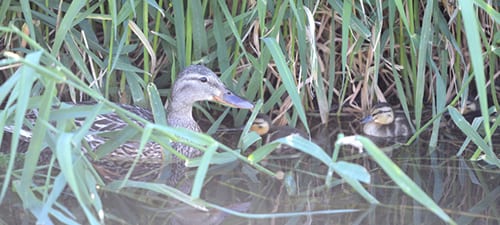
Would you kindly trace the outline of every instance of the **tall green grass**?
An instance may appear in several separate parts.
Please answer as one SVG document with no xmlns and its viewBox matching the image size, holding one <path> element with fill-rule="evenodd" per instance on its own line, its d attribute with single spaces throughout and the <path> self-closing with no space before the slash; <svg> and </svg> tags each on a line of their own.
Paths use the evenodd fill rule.
<svg viewBox="0 0 500 225">
<path fill-rule="evenodd" d="M 493 164 L 500 166 L 500 162 L 492 147 L 492 135 L 497 124 L 484 123 L 484 133 L 466 133 L 470 126 L 454 111 L 458 101 L 476 94 L 480 103 L 483 121 L 489 121 L 488 106 L 499 108 L 494 77 L 500 65 L 498 46 L 500 42 L 498 5 L 489 5 L 482 0 L 450 2 L 444 1 L 364 1 L 245 1 L 239 2 L 219 1 L 98 1 L 91 4 L 81 1 L 21 1 L 3 0 L 0 4 L 0 69 L 2 82 L 0 89 L 0 125 L 14 125 L 13 142 L 7 151 L 10 156 L 0 194 L 0 204 L 12 183 L 26 207 L 41 224 L 55 219 L 67 223 L 76 223 L 67 209 L 55 206 L 57 198 L 67 184 L 74 193 L 89 222 L 95 224 L 105 221 L 99 196 L 94 184 L 103 184 L 93 167 L 80 150 L 81 142 L 96 115 L 110 111 L 147 123 L 144 128 L 134 125 L 114 135 L 123 137 L 99 149 L 94 157 L 101 157 L 128 138 L 135 138 L 143 144 L 148 140 L 154 140 L 168 146 L 169 140 L 182 141 L 181 137 L 198 138 L 194 144 L 208 152 L 201 162 L 191 197 L 178 199 L 193 205 L 200 205 L 199 198 L 208 162 L 219 156 L 213 150 L 220 147 L 229 153 L 218 159 L 224 162 L 237 159 L 254 165 L 260 171 L 272 176 L 276 174 L 207 136 L 165 127 L 163 102 L 169 95 L 169 88 L 179 70 L 188 64 L 201 63 L 220 73 L 227 86 L 250 100 L 264 100 L 260 112 L 280 114 L 291 124 L 302 123 L 308 131 L 307 112 L 319 112 L 323 123 L 347 107 L 366 111 L 375 101 L 387 101 L 402 107 L 409 121 L 415 119 L 416 134 L 409 143 L 428 127 L 432 126 L 431 150 L 437 145 L 441 115 L 447 111 L 456 123 L 479 148 L 475 156 L 486 154 Z M 48 164 L 50 169 L 57 162 L 64 172 L 46 180 L 45 190 L 38 192 L 32 181 L 39 173 L 36 163 L 45 147 L 55 152 Z M 36 134 L 29 145 L 24 159 L 19 159 L 16 149 L 26 110 L 39 107 L 39 118 L 32 129 Z M 211 105 L 212 111 L 199 111 L 212 115 L 222 115 L 221 118 L 210 118 L 215 125 L 210 129 L 215 131 L 223 116 L 232 115 L 235 127 L 245 124 L 248 112 L 243 110 L 231 110 L 225 113 L 223 107 Z M 113 101 L 152 108 L 157 123 L 153 125 L 116 106 Z M 94 109 L 70 108 L 60 114 L 50 108 L 63 102 L 78 102 L 87 100 L 98 102 Z M 160 185 L 152 187 L 145 183 L 123 182 L 116 187 L 139 187 L 174 196 L 169 188 Z M 370 202 L 376 202 L 361 187 L 356 177 L 349 182 Z M 240 147 L 245 148 L 257 139 L 244 131 Z M 84 115 L 87 119 L 84 127 L 73 127 L 73 120 Z M 450 220 L 431 203 L 423 202 L 443 219 Z M 431 105 L 432 115 L 430 119 L 424 116 L 425 105 Z M 22 160 L 22 170 L 15 169 L 16 159 Z M 348 181 L 350 175 L 334 169 Z M 330 111 L 333 105 L 339 106 L 337 112 Z M 326 157 L 307 152 L 322 160 Z M 288 144 L 311 144 L 292 142 Z"/>
</svg>

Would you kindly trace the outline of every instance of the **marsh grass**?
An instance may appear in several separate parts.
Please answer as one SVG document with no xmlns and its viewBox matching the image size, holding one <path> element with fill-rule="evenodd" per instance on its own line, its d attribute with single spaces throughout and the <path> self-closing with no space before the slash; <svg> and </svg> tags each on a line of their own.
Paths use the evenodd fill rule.
<svg viewBox="0 0 500 225">
<path fill-rule="evenodd" d="M 23 1 L 3 0 L 0 4 L 0 70 L 2 77 L 0 91 L 0 125 L 13 127 L 11 147 L 3 150 L 7 154 L 0 198 L 0 204 L 10 186 L 14 187 L 24 205 L 36 218 L 38 223 L 52 223 L 53 219 L 65 223 L 77 223 L 70 210 L 56 202 L 64 187 L 69 186 L 91 224 L 103 223 L 106 219 L 96 185 L 104 185 L 89 161 L 81 151 L 82 141 L 96 115 L 113 111 L 122 117 L 144 122 L 145 127 L 138 126 L 129 119 L 131 126 L 115 135 L 120 137 L 100 148 L 93 157 L 101 157 L 126 140 L 135 138 L 143 146 L 149 139 L 158 142 L 168 149 L 169 141 L 182 141 L 200 148 L 207 153 L 200 161 L 191 196 L 184 196 L 164 185 L 126 181 L 111 185 L 116 191 L 126 187 L 142 188 L 169 196 L 181 196 L 178 200 L 200 207 L 211 204 L 199 199 L 208 165 L 213 157 L 224 162 L 238 159 L 271 176 L 278 176 L 259 164 L 259 160 L 279 144 L 289 144 L 305 151 L 324 163 L 360 193 L 367 202 L 377 203 L 359 182 L 366 179 L 346 172 L 333 157 L 326 155 L 322 149 L 305 140 L 283 140 L 264 146 L 248 158 L 206 135 L 165 127 L 164 103 L 169 95 L 169 88 L 178 71 L 187 65 L 200 62 L 217 71 L 229 88 L 251 100 L 262 100 L 258 107 L 260 112 L 278 114 L 281 121 L 293 125 L 300 123 L 309 131 L 307 113 L 318 112 L 323 123 L 346 109 L 366 110 L 377 101 L 387 101 L 402 108 L 409 120 L 415 121 L 416 134 L 408 143 L 412 143 L 427 127 L 432 127 L 431 149 L 436 146 L 443 113 L 449 113 L 456 124 L 478 147 L 475 158 L 484 153 L 497 168 L 500 162 L 492 147 L 492 136 L 499 120 L 491 127 L 488 110 L 490 106 L 499 109 L 496 78 L 499 70 L 500 41 L 498 5 L 490 5 L 482 0 L 438 1 L 370 1 L 366 2 L 337 0 L 296 2 L 292 1 L 148 1 Z M 483 133 L 474 132 L 455 109 L 459 100 L 477 96 L 483 120 Z M 249 113 L 245 110 L 226 110 L 221 106 L 210 105 L 210 111 L 197 106 L 198 111 L 213 122 L 210 132 L 216 131 L 224 117 L 234 117 L 234 126 L 244 125 Z M 34 135 L 21 159 L 17 147 L 22 146 L 21 133 L 26 111 L 39 108 L 38 118 L 32 128 Z M 118 106 L 112 102 L 132 104 L 149 108 L 154 112 L 156 124 L 152 124 Z M 33 177 L 40 171 L 37 165 L 43 148 L 52 151 L 45 175 L 44 185 L 33 185 Z M 73 106 L 60 113 L 52 108 L 64 102 L 90 101 L 98 103 L 92 109 Z M 259 138 L 247 133 L 248 123 L 238 146 L 244 150 Z M 432 201 L 420 202 L 446 221 L 453 223 Z M 407 178 L 390 175 L 402 189 L 406 189 Z M 82 116 L 87 119 L 82 127 L 74 127 L 74 119 Z M 221 159 L 214 151 L 220 147 L 228 154 Z M 433 110 L 429 120 L 424 115 L 425 105 Z M 23 163 L 21 171 L 14 167 L 17 158 Z M 359 166 L 349 164 L 348 168 L 363 171 Z M 52 175 L 57 166 L 62 172 Z M 377 148 L 368 143 L 367 149 Z"/>
</svg>

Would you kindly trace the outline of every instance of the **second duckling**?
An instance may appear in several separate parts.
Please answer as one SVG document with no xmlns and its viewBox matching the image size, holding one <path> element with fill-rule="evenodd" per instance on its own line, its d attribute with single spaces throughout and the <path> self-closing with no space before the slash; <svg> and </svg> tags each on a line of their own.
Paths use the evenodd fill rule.
<svg viewBox="0 0 500 225">
<path fill-rule="evenodd" d="M 459 104 L 458 109 L 459 111 L 469 123 L 472 123 L 475 118 L 477 117 L 481 117 L 480 105 L 478 100 L 472 100 L 468 99 L 464 102 L 463 106 L 463 108 L 461 104 Z M 490 108 L 490 117 L 489 119 L 490 123 L 494 123 L 498 115 L 497 111 L 494 108 L 492 112 Z"/>
<path fill-rule="evenodd" d="M 308 135 L 304 132 L 296 128 L 288 126 L 273 126 L 271 120 L 268 115 L 262 114 L 258 114 L 256 118 L 251 126 L 250 130 L 255 132 L 264 138 L 265 143 L 270 142 L 280 138 L 288 136 L 293 134 L 297 134 L 305 138 L 307 138 Z"/>
<path fill-rule="evenodd" d="M 408 136 L 412 135 L 412 131 L 409 124 L 404 116 L 396 116 L 392 108 L 388 103 L 383 102 L 375 105 L 372 108 L 369 115 L 362 120 L 364 134 L 376 137 L 386 138 L 393 137 L 399 137 Z"/>
</svg>

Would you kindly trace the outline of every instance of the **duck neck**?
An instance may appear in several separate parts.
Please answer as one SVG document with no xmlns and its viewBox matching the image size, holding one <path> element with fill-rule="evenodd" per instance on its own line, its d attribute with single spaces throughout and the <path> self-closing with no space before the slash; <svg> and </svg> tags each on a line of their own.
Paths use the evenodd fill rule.
<svg viewBox="0 0 500 225">
<path fill-rule="evenodd" d="M 177 100 L 174 98 L 169 105 L 167 111 L 168 115 L 167 116 L 167 122 L 169 126 L 176 127 L 183 127 L 195 131 L 199 131 L 201 130 L 192 115 L 192 109 L 194 102 L 186 102 Z"/>
</svg>

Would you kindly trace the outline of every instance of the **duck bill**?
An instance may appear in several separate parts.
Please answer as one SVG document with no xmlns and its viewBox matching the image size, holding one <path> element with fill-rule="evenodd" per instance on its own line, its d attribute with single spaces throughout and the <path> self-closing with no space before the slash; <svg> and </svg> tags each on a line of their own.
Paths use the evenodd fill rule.
<svg viewBox="0 0 500 225">
<path fill-rule="evenodd" d="M 251 109 L 255 106 L 252 103 L 236 95 L 230 91 L 225 91 L 224 93 L 218 96 L 214 96 L 214 101 L 231 107 L 238 108 L 247 109 Z"/>
<path fill-rule="evenodd" d="M 361 120 L 361 124 L 363 124 L 373 121 L 373 116 L 369 115 L 370 116 L 367 116 Z"/>
</svg>

